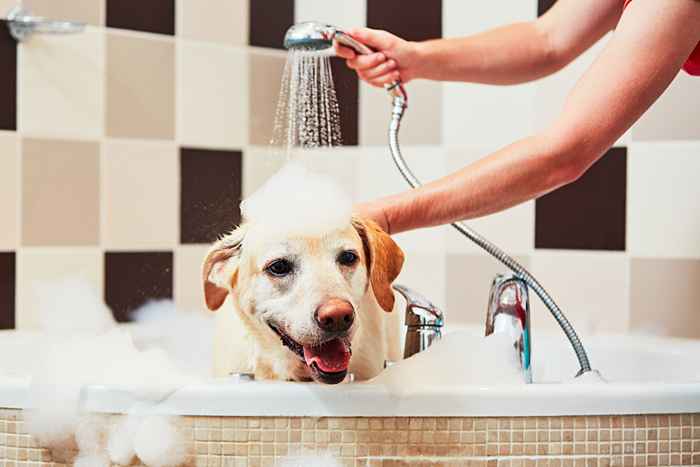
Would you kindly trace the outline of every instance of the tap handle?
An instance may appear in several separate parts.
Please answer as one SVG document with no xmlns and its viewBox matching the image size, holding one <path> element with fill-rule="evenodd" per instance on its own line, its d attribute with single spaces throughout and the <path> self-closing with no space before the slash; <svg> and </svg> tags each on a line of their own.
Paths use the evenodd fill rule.
<svg viewBox="0 0 700 467">
<path fill-rule="evenodd" d="M 396 284 L 392 287 L 406 299 L 406 326 L 432 326 L 439 327 L 443 326 L 443 314 L 438 308 L 422 295 L 413 290 L 401 285 Z"/>
</svg>

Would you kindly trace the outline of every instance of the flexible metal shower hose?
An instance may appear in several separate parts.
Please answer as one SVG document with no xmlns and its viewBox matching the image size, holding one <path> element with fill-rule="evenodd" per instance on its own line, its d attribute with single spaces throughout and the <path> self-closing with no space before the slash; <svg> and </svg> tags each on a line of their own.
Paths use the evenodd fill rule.
<svg viewBox="0 0 700 467">
<path fill-rule="evenodd" d="M 533 275 L 528 272 L 524 267 L 498 247 L 463 223 L 457 222 L 450 224 L 457 230 L 502 263 L 525 281 L 536 293 L 561 327 L 572 346 L 580 366 L 577 376 L 590 371 L 591 369 L 587 354 L 581 341 L 571 324 L 558 306 Z M 392 157 L 398 169 L 409 185 L 413 188 L 420 186 L 420 182 L 408 166 L 400 151 L 398 136 L 400 124 L 406 106 L 405 97 L 393 97 L 392 117 L 389 129 L 389 144 Z"/>
</svg>

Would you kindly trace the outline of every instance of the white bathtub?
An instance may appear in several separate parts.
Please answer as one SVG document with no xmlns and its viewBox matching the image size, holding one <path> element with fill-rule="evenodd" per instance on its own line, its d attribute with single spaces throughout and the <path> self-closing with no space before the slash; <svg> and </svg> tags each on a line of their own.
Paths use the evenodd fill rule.
<svg viewBox="0 0 700 467">
<path fill-rule="evenodd" d="M 155 407 L 158 412 L 166 414 L 221 416 L 365 416 L 372 417 L 433 416 L 538 416 L 650 414 L 683 414 L 700 413 L 700 341 L 637 336 L 597 336 L 584 339 L 592 364 L 607 379 L 606 383 L 571 380 L 577 369 L 575 357 L 561 336 L 539 336 L 535 334 L 533 349 L 535 385 L 482 383 L 461 384 L 459 375 L 450 370 L 437 377 L 426 378 L 422 375 L 405 382 L 395 381 L 391 384 L 371 382 L 325 386 L 316 384 L 272 382 L 238 382 L 231 378 L 182 387 L 160 400 Z M 23 362 L 29 365 L 37 336 L 24 333 L 0 332 L 0 407 L 12 409 L 27 408 L 29 379 L 20 375 Z M 138 401 L 134 392 L 127 387 L 93 385 L 84 388 L 81 398 L 83 408 L 90 411 L 116 413 L 125 412 Z M 454 361 L 461 362 L 480 357 L 476 355 L 465 357 L 455 352 Z M 479 339 L 479 330 L 472 330 L 473 339 Z M 569 381 L 564 384 L 545 381 Z"/>
</svg>

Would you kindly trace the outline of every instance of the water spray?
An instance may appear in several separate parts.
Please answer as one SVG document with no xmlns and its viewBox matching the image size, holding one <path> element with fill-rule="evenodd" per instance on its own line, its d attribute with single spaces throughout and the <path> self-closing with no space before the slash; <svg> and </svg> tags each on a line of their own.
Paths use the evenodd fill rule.
<svg viewBox="0 0 700 467">
<path fill-rule="evenodd" d="M 535 277 L 520 264 L 497 246 L 473 230 L 463 222 L 456 222 L 451 224 L 455 229 L 494 257 L 516 274 L 531 287 L 549 310 L 569 340 L 580 365 L 579 376 L 592 370 L 583 344 L 572 326 L 560 308 Z M 302 22 L 289 27 L 284 39 L 284 47 L 290 50 L 302 50 L 324 54 L 332 50 L 334 41 L 353 50 L 357 53 L 365 55 L 375 52 L 337 27 L 316 22 Z M 403 177 L 412 188 L 417 188 L 422 184 L 408 166 L 401 153 L 398 137 L 401 121 L 407 105 L 407 93 L 399 80 L 385 87 L 392 98 L 392 110 L 389 128 L 389 147 L 395 164 Z"/>
</svg>

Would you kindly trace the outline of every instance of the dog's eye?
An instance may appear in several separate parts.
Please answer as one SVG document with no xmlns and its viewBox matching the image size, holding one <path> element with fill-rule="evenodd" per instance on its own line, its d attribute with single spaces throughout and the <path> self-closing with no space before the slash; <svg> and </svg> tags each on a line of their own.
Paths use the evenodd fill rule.
<svg viewBox="0 0 700 467">
<path fill-rule="evenodd" d="M 292 272 L 293 266 L 291 262 L 285 259 L 278 259 L 269 264 L 265 269 L 269 273 L 275 276 L 280 277 L 286 276 Z"/>
<path fill-rule="evenodd" d="M 348 250 L 341 252 L 337 259 L 340 264 L 345 266 L 349 266 L 354 264 L 358 259 L 358 255 L 353 251 Z"/>
</svg>

